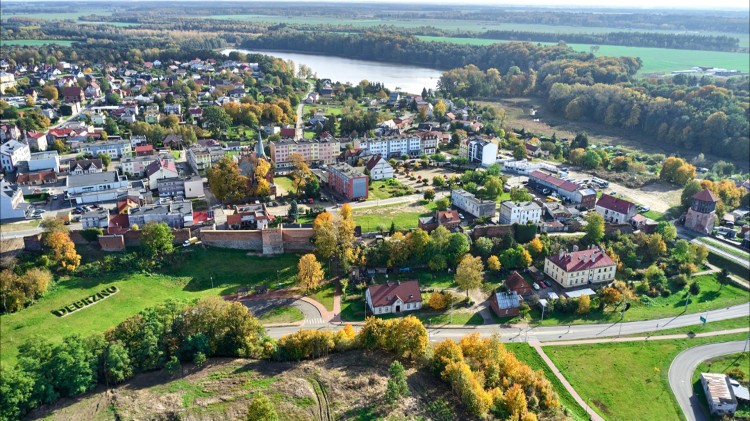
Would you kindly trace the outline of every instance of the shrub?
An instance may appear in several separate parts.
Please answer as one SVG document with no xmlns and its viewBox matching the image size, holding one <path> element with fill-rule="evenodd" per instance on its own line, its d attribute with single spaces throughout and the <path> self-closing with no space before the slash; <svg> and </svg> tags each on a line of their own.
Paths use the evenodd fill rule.
<svg viewBox="0 0 750 421">
<path fill-rule="evenodd" d="M 80 232 L 81 236 L 87 241 L 89 242 L 93 242 L 97 241 L 98 237 L 104 234 L 101 228 L 89 228 L 81 231 Z"/>
<path fill-rule="evenodd" d="M 684 274 L 681 274 L 674 276 L 671 280 L 672 285 L 675 287 L 679 289 L 683 289 L 688 283 L 688 277 Z"/>
</svg>

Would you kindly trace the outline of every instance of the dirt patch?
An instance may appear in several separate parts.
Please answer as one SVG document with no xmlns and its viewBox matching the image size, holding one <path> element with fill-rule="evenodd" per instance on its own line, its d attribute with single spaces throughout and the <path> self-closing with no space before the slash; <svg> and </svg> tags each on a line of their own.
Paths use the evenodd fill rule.
<svg viewBox="0 0 750 421">
<path fill-rule="evenodd" d="M 184 375 L 170 377 L 161 371 L 143 374 L 114 389 L 100 388 L 77 399 L 65 399 L 52 406 L 43 407 L 31 414 L 30 419 L 82 420 L 138 419 L 161 420 L 177 419 L 192 420 L 245 419 L 248 404 L 257 393 L 269 397 L 284 420 L 371 419 L 389 417 L 395 419 L 471 419 L 446 385 L 425 369 L 417 369 L 406 364 L 408 380 L 412 395 L 393 407 L 383 401 L 392 356 L 359 351 L 351 351 L 312 361 L 288 363 L 234 359 L 212 359 L 203 368 L 185 367 Z"/>
</svg>

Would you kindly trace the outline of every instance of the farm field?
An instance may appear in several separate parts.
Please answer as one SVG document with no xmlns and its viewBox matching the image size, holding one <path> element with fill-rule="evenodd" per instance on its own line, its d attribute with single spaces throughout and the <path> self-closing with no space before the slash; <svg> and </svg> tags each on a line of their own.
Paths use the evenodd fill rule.
<svg viewBox="0 0 750 421">
<path fill-rule="evenodd" d="M 32 46 L 39 46 L 47 44 L 53 44 L 57 45 L 70 46 L 73 41 L 69 40 L 30 40 L 0 40 L 0 46 L 7 45 Z"/>
<path fill-rule="evenodd" d="M 263 257 L 247 256 L 245 251 L 222 249 L 202 249 L 195 247 L 177 256 L 176 261 L 169 270 L 173 275 L 122 272 L 94 278 L 83 278 L 75 277 L 59 281 L 46 296 L 33 305 L 19 312 L 0 316 L 0 363 L 11 364 L 15 362 L 17 347 L 27 339 L 38 336 L 57 342 L 67 335 L 78 334 L 85 336 L 100 333 L 144 309 L 158 304 L 168 299 L 192 299 L 230 294 L 240 285 L 266 285 L 272 288 L 276 286 L 277 272 L 283 286 L 291 286 L 299 257 L 289 254 L 269 258 Z M 61 318 L 54 315 L 50 312 L 98 292 L 113 284 L 120 291 L 103 301 Z M 231 264 L 216 265 L 216 262 L 226 262 Z"/>
<path fill-rule="evenodd" d="M 392 20 L 378 19 L 337 19 L 333 22 L 331 18 L 319 17 L 290 17 L 271 15 L 239 14 L 241 15 L 215 15 L 205 17 L 213 19 L 239 20 L 251 22 L 275 22 L 291 24 L 327 24 L 350 25 L 358 27 L 393 26 L 403 28 L 413 28 L 430 26 L 447 30 L 464 30 L 478 31 L 499 30 L 556 33 L 597 33 L 620 32 L 638 32 L 675 33 L 671 30 L 630 30 L 621 28 L 595 27 L 559 26 L 555 25 L 487 22 L 473 22 L 458 20 L 448 21 L 437 19 L 396 19 Z M 701 35 L 724 35 L 739 38 L 741 47 L 750 45 L 750 35 L 737 33 L 705 32 Z"/>
<path fill-rule="evenodd" d="M 648 408 L 649 419 L 667 421 L 683 419 L 681 411 L 669 387 L 667 375 L 671 362 L 681 351 L 698 345 L 746 339 L 747 333 L 711 337 L 676 340 L 661 340 L 642 342 L 602 343 L 568 346 L 545 346 L 544 351 L 584 400 L 588 403 L 606 420 L 626 420 L 643 419 L 644 408 Z M 607 375 L 603 373 L 617 373 L 617 375 Z"/>
<path fill-rule="evenodd" d="M 602 45 L 597 54 L 601 56 L 636 56 L 642 59 L 643 65 L 639 72 L 641 74 L 670 72 L 674 70 L 681 70 L 688 69 L 694 66 L 711 66 L 739 70 L 745 72 L 750 71 L 750 64 L 746 53 L 724 52 L 671 49 Z M 510 42 L 506 40 L 495 40 L 474 38 L 437 37 L 429 36 L 418 36 L 421 40 L 437 42 L 447 42 L 471 45 L 487 45 L 500 42 Z M 567 44 L 576 51 L 589 52 L 591 45 L 587 44 Z M 541 42 L 541 44 L 553 44 Z"/>
</svg>

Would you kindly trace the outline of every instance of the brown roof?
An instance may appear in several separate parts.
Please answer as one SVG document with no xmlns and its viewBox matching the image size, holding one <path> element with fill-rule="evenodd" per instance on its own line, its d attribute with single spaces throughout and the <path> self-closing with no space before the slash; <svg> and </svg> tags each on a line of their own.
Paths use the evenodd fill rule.
<svg viewBox="0 0 750 421">
<path fill-rule="evenodd" d="M 699 192 L 692 197 L 692 199 L 707 202 L 718 202 L 718 200 L 714 194 L 707 188 L 705 188 L 700 192 Z"/>
<path fill-rule="evenodd" d="M 374 156 L 367 162 L 366 167 L 368 171 L 373 169 L 382 158 L 380 154 Z"/>
<path fill-rule="evenodd" d="M 556 255 L 547 256 L 548 260 L 562 269 L 567 272 L 572 272 L 612 266 L 616 266 L 614 262 L 608 255 L 597 248 L 567 253 L 563 253 Z"/>
<path fill-rule="evenodd" d="M 439 211 L 437 215 L 438 222 L 442 225 L 453 223 L 460 223 L 460 218 L 457 210 L 447 210 L 445 211 Z"/>
<path fill-rule="evenodd" d="M 39 172 L 29 173 L 24 173 L 18 174 L 17 179 L 17 183 L 22 184 L 33 182 L 53 182 L 57 181 L 56 173 L 52 170 L 44 170 Z"/>
<path fill-rule="evenodd" d="M 635 209 L 635 204 L 626 200 L 614 197 L 607 194 L 603 194 L 599 199 L 595 205 L 618 213 L 627 215 L 633 207 Z"/>
<path fill-rule="evenodd" d="M 523 296 L 525 295 L 529 295 L 533 292 L 530 284 L 517 271 L 513 271 L 510 275 L 505 281 L 506 285 L 510 291 L 514 291 Z"/>
<path fill-rule="evenodd" d="M 367 287 L 374 307 L 387 306 L 393 304 L 399 297 L 403 303 L 422 302 L 418 281 L 407 281 L 401 282 L 375 285 Z"/>
</svg>

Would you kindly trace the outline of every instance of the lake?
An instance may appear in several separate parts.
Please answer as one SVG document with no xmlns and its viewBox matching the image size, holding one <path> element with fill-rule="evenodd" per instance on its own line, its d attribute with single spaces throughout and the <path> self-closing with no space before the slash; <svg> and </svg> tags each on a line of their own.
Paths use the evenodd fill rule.
<svg viewBox="0 0 750 421">
<path fill-rule="evenodd" d="M 442 72 L 438 70 L 414 66 L 360 60 L 331 56 L 275 51 L 254 51 L 239 49 L 227 49 L 222 51 L 222 55 L 233 51 L 237 51 L 249 54 L 256 53 L 277 57 L 286 60 L 292 60 L 297 66 L 304 64 L 312 69 L 319 78 L 328 78 L 335 82 L 349 82 L 355 85 L 364 79 L 373 82 L 383 83 L 387 88 L 394 90 L 398 87 L 401 91 L 416 94 L 421 94 L 423 88 L 435 90 Z"/>
</svg>

